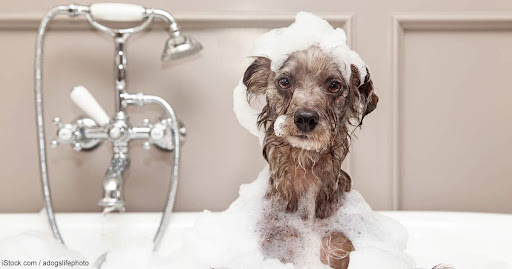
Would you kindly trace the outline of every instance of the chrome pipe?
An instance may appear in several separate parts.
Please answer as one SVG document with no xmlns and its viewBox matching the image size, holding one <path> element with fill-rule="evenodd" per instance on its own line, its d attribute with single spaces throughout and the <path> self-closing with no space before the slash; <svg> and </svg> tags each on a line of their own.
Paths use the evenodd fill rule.
<svg viewBox="0 0 512 269">
<path fill-rule="evenodd" d="M 76 16 L 88 11 L 88 7 L 73 5 L 69 5 L 67 6 L 58 6 L 53 8 L 45 14 L 38 29 L 36 41 L 36 50 L 34 66 L 34 81 L 36 118 L 39 154 L 39 165 L 41 177 L 43 199 L 43 203 L 48 219 L 53 236 L 64 245 L 65 245 L 58 228 L 54 214 L 49 183 L 49 178 L 47 166 L 46 143 L 44 125 L 44 112 L 42 90 L 43 92 L 42 78 L 43 74 L 42 69 L 43 61 L 42 54 L 43 56 L 44 39 L 47 27 L 51 20 L 58 15 L 63 15 Z"/>
<path fill-rule="evenodd" d="M 150 137 L 151 128 L 149 127 L 132 127 L 130 133 L 132 139 L 149 139 Z"/>
<path fill-rule="evenodd" d="M 115 74 L 115 87 L 116 91 L 115 96 L 115 109 L 116 113 L 120 112 L 120 111 L 124 112 L 124 108 L 121 104 L 121 95 L 125 93 L 126 87 L 126 72 L 127 64 L 125 48 L 125 43 L 129 35 L 125 34 L 119 34 L 114 37 L 115 47 L 114 76 Z"/>
<path fill-rule="evenodd" d="M 157 17 L 160 18 L 166 22 L 169 26 L 169 32 L 171 36 L 176 36 L 180 35 L 180 32 L 179 27 L 176 21 L 172 15 L 168 12 L 163 10 L 157 9 L 148 9 L 147 12 L 149 14 L 154 14 L 156 18 Z"/>
<path fill-rule="evenodd" d="M 123 94 L 124 104 L 135 104 L 139 105 L 152 104 L 157 104 L 164 110 L 167 116 L 171 120 L 170 124 L 174 145 L 174 161 L 167 199 L 159 226 L 153 241 L 154 242 L 153 251 L 157 251 L 158 250 L 168 228 L 171 214 L 173 209 L 176 196 L 179 175 L 180 155 L 181 154 L 180 147 L 180 130 L 176 115 L 172 107 L 161 97 L 141 94 Z"/>
<path fill-rule="evenodd" d="M 108 135 L 104 128 L 100 127 L 91 127 L 84 130 L 84 138 L 91 139 L 107 139 L 108 137 Z"/>
<path fill-rule="evenodd" d="M 130 127 L 127 132 L 129 137 L 129 140 L 138 139 L 150 139 L 151 137 L 150 132 L 151 134 L 152 128 L 150 127 Z M 109 139 L 109 135 L 105 129 L 100 127 L 93 127 L 86 129 L 84 132 L 84 138 L 89 139 Z"/>
</svg>

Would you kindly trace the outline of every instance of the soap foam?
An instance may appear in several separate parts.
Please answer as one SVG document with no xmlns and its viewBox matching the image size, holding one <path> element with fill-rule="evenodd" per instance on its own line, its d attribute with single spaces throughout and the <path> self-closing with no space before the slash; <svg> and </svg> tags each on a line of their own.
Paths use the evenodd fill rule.
<svg viewBox="0 0 512 269">
<path fill-rule="evenodd" d="M 274 123 L 274 129 L 275 135 L 279 137 L 283 135 L 282 125 L 285 121 L 286 119 L 286 115 L 282 115 L 278 117 Z"/>
<path fill-rule="evenodd" d="M 20 266 L 15 264 L 2 266 L 2 268 L 12 269 L 17 268 L 50 268 L 55 266 L 43 266 L 43 262 L 55 262 L 64 259 L 71 261 L 88 261 L 83 255 L 76 251 L 65 248 L 61 243 L 52 237 L 49 228 L 45 230 L 42 217 L 41 222 L 34 225 L 34 229 L 15 235 L 0 240 L 0 256 L 3 260 L 29 262 L 36 262 L 37 265 L 30 265 Z M 74 267 L 71 266 L 61 266 L 58 268 L 64 268 L 69 269 Z M 84 266 L 83 268 L 91 268 L 93 267 Z"/>
<path fill-rule="evenodd" d="M 342 68 L 343 74 L 346 81 L 350 81 L 350 77 L 351 73 L 350 64 L 355 64 L 358 68 L 362 79 L 368 74 L 366 70 L 367 66 L 357 53 L 348 48 L 346 35 L 343 29 L 339 28 L 334 28 L 325 20 L 310 13 L 304 12 L 299 12 L 296 16 L 296 21 L 288 27 L 271 30 L 255 40 L 253 49 L 250 55 L 257 56 L 264 56 L 271 59 L 271 69 L 276 72 L 284 63 L 290 54 L 296 51 L 304 50 L 313 45 L 319 46 L 324 52 L 333 57 Z"/>
</svg>

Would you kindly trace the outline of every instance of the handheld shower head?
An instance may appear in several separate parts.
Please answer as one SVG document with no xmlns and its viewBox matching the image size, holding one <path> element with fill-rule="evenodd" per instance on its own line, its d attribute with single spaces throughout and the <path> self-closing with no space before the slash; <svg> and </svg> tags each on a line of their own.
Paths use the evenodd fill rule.
<svg viewBox="0 0 512 269">
<path fill-rule="evenodd" d="M 194 54 L 198 52 L 202 49 L 202 45 L 189 35 L 178 34 L 176 35 L 172 35 L 167 41 L 164 48 L 162 55 L 162 61 L 167 61 L 180 59 Z"/>
<path fill-rule="evenodd" d="M 166 43 L 161 57 L 162 61 L 167 61 L 180 59 L 189 56 L 198 52 L 202 49 L 202 45 L 192 37 L 189 35 L 182 34 L 173 16 L 169 13 L 165 11 L 157 9 L 151 9 L 151 14 L 164 20 L 169 24 L 169 29 L 170 37 Z"/>
</svg>

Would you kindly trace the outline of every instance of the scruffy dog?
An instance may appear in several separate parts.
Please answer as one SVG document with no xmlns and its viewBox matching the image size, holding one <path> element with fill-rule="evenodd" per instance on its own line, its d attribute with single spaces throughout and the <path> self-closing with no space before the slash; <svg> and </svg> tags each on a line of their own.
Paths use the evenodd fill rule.
<svg viewBox="0 0 512 269">
<path fill-rule="evenodd" d="M 333 268 L 347 268 L 349 263 L 349 253 L 355 249 L 351 242 L 341 231 L 329 230 L 326 220 L 334 214 L 340 206 L 344 193 L 351 190 L 351 177 L 341 169 L 341 165 L 349 150 L 351 131 L 362 124 L 363 118 L 377 107 L 378 98 L 373 91 L 373 84 L 368 72 L 363 82 L 356 66 L 340 66 L 332 57 L 325 53 L 317 46 L 312 46 L 307 49 L 291 53 L 281 68 L 275 72 L 271 70 L 271 60 L 265 57 L 257 57 L 244 74 L 243 82 L 247 88 L 248 100 L 256 96 L 265 95 L 267 102 L 258 118 L 258 126 L 265 129 L 263 155 L 269 164 L 271 174 L 268 191 L 265 198 L 270 210 L 265 210 L 260 231 L 262 251 L 267 258 L 277 258 L 283 262 L 294 262 L 301 257 L 296 246 L 304 243 L 299 231 L 285 221 L 278 221 L 279 218 L 297 216 L 299 220 L 309 223 L 310 227 L 320 230 L 322 237 L 319 249 L 321 262 Z M 352 73 L 348 82 L 342 74 L 347 74 L 347 68 Z"/>
</svg>

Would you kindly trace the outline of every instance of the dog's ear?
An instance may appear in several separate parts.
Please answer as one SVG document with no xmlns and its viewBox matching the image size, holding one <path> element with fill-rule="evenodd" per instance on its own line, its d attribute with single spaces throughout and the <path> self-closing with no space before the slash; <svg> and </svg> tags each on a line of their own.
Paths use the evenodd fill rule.
<svg viewBox="0 0 512 269">
<path fill-rule="evenodd" d="M 271 72 L 270 66 L 272 61 L 266 57 L 255 57 L 254 61 L 247 69 L 244 74 L 243 82 L 247 88 L 247 95 L 249 100 L 253 96 L 257 96 L 265 93 L 266 89 L 268 85 L 268 79 Z"/>
<path fill-rule="evenodd" d="M 351 65 L 352 76 L 351 77 L 351 84 L 357 88 L 361 97 L 362 105 L 362 110 L 361 123 L 366 115 L 376 109 L 379 100 L 378 96 L 374 93 L 373 82 L 371 79 L 370 74 L 368 68 L 366 68 L 367 73 L 362 84 L 360 82 L 360 74 L 358 69 L 355 65 Z"/>
</svg>

